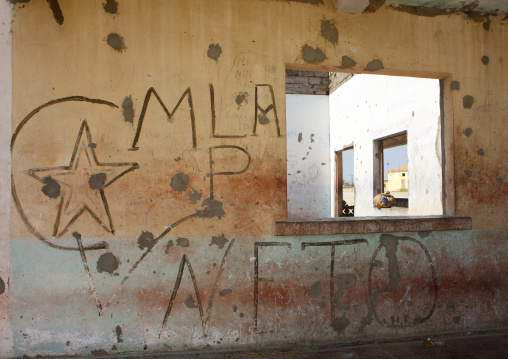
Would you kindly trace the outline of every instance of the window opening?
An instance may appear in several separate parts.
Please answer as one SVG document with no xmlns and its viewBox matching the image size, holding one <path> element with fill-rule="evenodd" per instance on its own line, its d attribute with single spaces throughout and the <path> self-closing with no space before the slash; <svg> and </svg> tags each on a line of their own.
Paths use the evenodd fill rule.
<svg viewBox="0 0 508 359">
<path fill-rule="evenodd" d="M 395 207 L 403 207 L 408 208 L 409 188 L 407 179 L 409 171 L 407 149 L 408 145 L 407 138 L 407 132 L 406 131 L 381 139 L 376 139 L 373 146 L 375 151 L 374 167 L 373 172 L 375 177 L 373 195 L 375 196 L 380 193 L 389 192 L 396 200 Z"/>
<path fill-rule="evenodd" d="M 451 209 L 447 214 L 453 214 L 453 183 L 444 178 L 453 179 L 453 168 L 449 161 L 444 161 L 445 154 L 450 155 L 441 143 L 445 141 L 452 142 L 452 110 L 449 101 L 450 91 L 445 90 L 445 83 L 452 81 L 445 75 L 432 74 L 446 79 L 343 73 L 286 69 L 286 82 L 287 176 L 288 217 L 325 217 L 344 216 L 344 207 L 352 207 L 354 216 L 440 215 Z M 372 205 L 374 196 L 389 190 L 397 200 L 394 208 L 377 209 Z M 351 152 L 351 170 L 346 170 L 345 157 Z"/>
</svg>

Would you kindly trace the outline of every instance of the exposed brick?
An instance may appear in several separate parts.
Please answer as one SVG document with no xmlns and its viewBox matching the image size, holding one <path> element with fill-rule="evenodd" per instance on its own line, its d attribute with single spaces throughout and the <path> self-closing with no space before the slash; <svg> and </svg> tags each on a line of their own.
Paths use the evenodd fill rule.
<svg viewBox="0 0 508 359">
<path fill-rule="evenodd" d="M 314 92 L 314 89 L 310 88 L 311 87 L 295 85 L 288 84 L 286 87 L 286 92 L 290 91 L 294 93 L 301 94 L 309 94 Z"/>
<path fill-rule="evenodd" d="M 287 69 L 286 72 L 286 94 L 294 94 L 325 95 L 329 94 L 329 78 L 330 74 L 328 72 L 302 71 L 291 70 Z"/>
<path fill-rule="evenodd" d="M 297 93 L 300 94 L 306 94 L 310 95 L 314 94 L 314 90 L 309 88 L 301 88 L 297 90 Z"/>
<path fill-rule="evenodd" d="M 286 84 L 286 88 L 288 89 L 292 89 L 296 90 L 301 88 L 305 88 L 307 86 L 303 86 L 300 84 Z"/>
<path fill-rule="evenodd" d="M 329 77 L 329 73 L 327 72 L 314 72 L 313 76 L 318 77 L 328 78 Z"/>
<path fill-rule="evenodd" d="M 294 77 L 293 80 L 295 84 L 308 84 L 308 78 L 306 77 Z"/>
<path fill-rule="evenodd" d="M 329 89 L 328 85 L 313 85 L 312 88 L 316 90 L 324 90 L 328 91 Z"/>
<path fill-rule="evenodd" d="M 314 77 L 309 77 L 308 79 L 308 83 L 311 84 L 321 84 L 321 82 L 322 78 Z"/>
<path fill-rule="evenodd" d="M 309 77 L 313 76 L 313 72 L 311 71 L 299 71 L 299 72 L 298 76 L 303 77 Z"/>
</svg>

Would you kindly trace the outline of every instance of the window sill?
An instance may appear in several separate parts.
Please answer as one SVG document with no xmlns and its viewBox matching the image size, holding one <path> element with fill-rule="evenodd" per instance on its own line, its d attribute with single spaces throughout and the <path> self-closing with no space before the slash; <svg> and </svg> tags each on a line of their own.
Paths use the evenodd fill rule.
<svg viewBox="0 0 508 359">
<path fill-rule="evenodd" d="M 470 217 L 437 216 L 399 217 L 349 217 L 327 218 L 308 218 L 310 219 L 295 218 L 277 221 L 275 223 L 275 236 L 329 235 L 338 234 L 356 234 L 377 233 L 435 231 L 460 230 L 468 230 L 472 229 L 472 221 Z"/>
</svg>

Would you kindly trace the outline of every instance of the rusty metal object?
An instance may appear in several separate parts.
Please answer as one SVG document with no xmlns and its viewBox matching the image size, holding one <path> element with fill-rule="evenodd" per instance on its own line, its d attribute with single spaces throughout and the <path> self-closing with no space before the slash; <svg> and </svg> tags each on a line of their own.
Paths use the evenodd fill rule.
<svg viewBox="0 0 508 359">
<path fill-rule="evenodd" d="M 373 205 L 379 209 L 384 208 L 389 208 L 396 205 L 396 199 L 391 195 L 389 191 L 387 191 L 374 197 L 373 201 Z"/>
</svg>

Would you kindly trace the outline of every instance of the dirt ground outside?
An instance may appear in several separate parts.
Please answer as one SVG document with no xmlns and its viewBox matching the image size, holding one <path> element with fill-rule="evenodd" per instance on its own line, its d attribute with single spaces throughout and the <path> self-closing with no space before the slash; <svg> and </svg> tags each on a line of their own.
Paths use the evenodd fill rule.
<svg viewBox="0 0 508 359">
<path fill-rule="evenodd" d="M 343 188 L 343 198 L 349 206 L 354 205 L 355 198 L 355 194 L 353 186 L 349 188 Z M 408 198 L 409 194 L 409 192 L 394 191 L 389 192 L 395 197 L 398 198 Z"/>
</svg>

